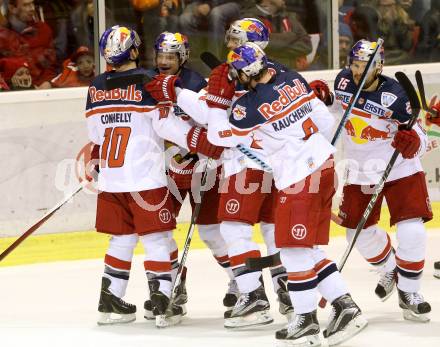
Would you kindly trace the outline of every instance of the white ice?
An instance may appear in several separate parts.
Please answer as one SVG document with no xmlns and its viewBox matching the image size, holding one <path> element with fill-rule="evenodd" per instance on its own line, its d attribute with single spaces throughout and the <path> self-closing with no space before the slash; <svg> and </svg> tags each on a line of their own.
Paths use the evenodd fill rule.
<svg viewBox="0 0 440 347">
<path fill-rule="evenodd" d="M 96 326 L 98 298 L 103 264 L 101 259 L 95 260 L 64 262 L 0 268 L 0 347 L 26 346 L 63 347 L 144 347 L 148 346 L 173 347 L 196 347 L 200 346 L 217 347 L 252 347 L 275 346 L 274 332 L 285 324 L 284 318 L 277 312 L 278 307 L 267 270 L 265 274 L 266 290 L 272 304 L 271 312 L 276 320 L 273 324 L 244 331 L 229 331 L 223 328 L 223 314 L 222 299 L 227 286 L 227 276 L 213 260 L 208 250 L 191 250 L 189 255 L 187 287 L 189 295 L 188 313 L 181 325 L 160 330 L 155 327 L 154 322 L 143 320 L 143 303 L 147 296 L 147 284 L 142 264 L 143 256 L 135 256 L 130 282 L 125 300 L 138 306 L 137 319 L 133 324 L 101 327 Z M 429 235 L 428 249 L 423 280 L 422 293 L 432 306 L 431 322 L 426 324 L 404 321 L 397 303 L 396 293 L 384 304 L 373 294 L 378 276 L 354 250 L 343 272 L 353 296 L 369 321 L 369 326 L 357 336 L 347 342 L 342 346 L 363 347 L 372 346 L 431 347 L 440 346 L 440 280 L 433 278 L 433 262 L 440 259 L 440 233 L 431 231 Z M 331 245 L 326 248 L 330 257 L 338 261 L 346 245 L 344 238 L 331 239 Z M 326 325 L 329 308 L 318 312 L 322 328 Z"/>
</svg>

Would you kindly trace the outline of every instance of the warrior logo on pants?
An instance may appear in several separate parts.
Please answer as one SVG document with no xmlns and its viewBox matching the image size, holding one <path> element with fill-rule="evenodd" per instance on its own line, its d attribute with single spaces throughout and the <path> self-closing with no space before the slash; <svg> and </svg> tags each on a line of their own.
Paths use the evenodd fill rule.
<svg viewBox="0 0 440 347">
<path fill-rule="evenodd" d="M 301 240 L 305 238 L 307 234 L 307 230 L 305 226 L 302 224 L 297 224 L 293 226 L 291 231 L 293 238 L 298 239 L 296 240 Z"/>
<path fill-rule="evenodd" d="M 159 211 L 159 218 L 162 223 L 166 224 L 170 222 L 171 218 L 171 214 L 169 210 L 167 209 L 163 209 Z"/>
<path fill-rule="evenodd" d="M 240 208 L 240 203 L 235 199 L 229 199 L 226 205 L 226 209 L 229 214 L 234 214 L 238 212 Z"/>
</svg>

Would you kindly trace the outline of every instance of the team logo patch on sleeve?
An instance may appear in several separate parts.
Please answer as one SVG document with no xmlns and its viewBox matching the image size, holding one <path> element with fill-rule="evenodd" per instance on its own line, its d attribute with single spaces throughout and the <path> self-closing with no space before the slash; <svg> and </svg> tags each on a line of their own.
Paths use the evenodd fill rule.
<svg viewBox="0 0 440 347">
<path fill-rule="evenodd" d="M 386 92 L 382 92 L 381 97 L 381 105 L 387 108 L 391 106 L 397 99 L 397 96 L 391 93 Z"/>
<path fill-rule="evenodd" d="M 233 111 L 232 110 L 233 118 L 237 121 L 239 121 L 245 118 L 246 116 L 246 107 L 239 105 L 235 105 Z"/>
</svg>

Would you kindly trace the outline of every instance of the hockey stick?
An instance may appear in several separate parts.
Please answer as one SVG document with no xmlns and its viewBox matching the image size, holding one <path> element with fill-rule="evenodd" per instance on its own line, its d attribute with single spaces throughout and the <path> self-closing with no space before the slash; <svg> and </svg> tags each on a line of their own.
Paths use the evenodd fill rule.
<svg viewBox="0 0 440 347">
<path fill-rule="evenodd" d="M 424 84 L 421 72 L 418 69 L 415 74 L 415 76 L 417 84 L 419 91 L 422 107 L 422 109 L 430 114 L 435 118 L 439 116 L 438 115 L 436 111 L 430 108 L 427 104 L 424 86 Z"/>
<path fill-rule="evenodd" d="M 177 288 L 181 284 L 181 280 L 182 274 L 186 261 L 189 250 L 190 244 L 194 233 L 196 221 L 198 217 L 203 199 L 204 194 L 206 190 L 200 189 L 200 202 L 196 203 L 192 214 L 191 219 L 183 249 L 182 255 L 177 272 L 176 277 L 172 286 L 170 299 L 167 311 L 170 309 L 176 297 Z M 173 324 L 167 323 L 166 316 L 167 314 L 156 316 L 156 326 L 159 328 L 164 328 L 169 326 Z M 209 158 L 202 174 L 201 183 L 200 185 L 202 189 L 205 186 L 208 174 L 209 167 L 210 167 L 213 159 Z"/>
<path fill-rule="evenodd" d="M 379 182 L 374 188 L 374 192 L 357 226 L 353 238 L 347 247 L 338 265 L 338 270 L 341 272 L 353 248 L 360 233 L 364 227 L 375 205 L 378 198 L 384 187 L 386 181 L 400 153 L 397 149 L 395 149 L 389 162 Z M 417 120 L 420 110 L 420 103 L 415 89 L 409 79 L 404 73 L 399 71 L 395 75 L 397 79 L 405 91 L 409 99 L 412 110 L 412 115 L 406 127 L 409 131 L 411 129 Z M 319 307 L 324 308 L 326 304 L 326 300 L 322 298 L 319 303 Z"/>
<path fill-rule="evenodd" d="M 213 69 L 223 63 L 212 53 L 207 51 L 200 53 L 200 59 L 211 69 Z"/>
<path fill-rule="evenodd" d="M 357 101 L 364 85 L 366 80 L 366 76 L 367 76 L 372 66 L 374 60 L 377 54 L 379 53 L 384 41 L 382 38 L 379 38 L 376 43 L 376 47 L 373 53 L 370 57 L 361 77 L 358 88 L 354 96 L 351 100 L 344 113 L 339 124 L 331 142 L 334 146 L 342 130 L 345 125 L 346 121 Z"/>
<path fill-rule="evenodd" d="M 90 182 L 84 181 L 87 182 L 78 186 L 74 191 L 69 194 L 61 201 L 50 210 L 40 219 L 35 223 L 24 233 L 15 241 L 4 251 L 0 255 L 0 262 L 18 246 L 29 236 L 34 232 L 42 225 L 57 211 L 86 186 Z"/>
<path fill-rule="evenodd" d="M 106 91 L 121 88 L 126 88 L 131 85 L 136 84 L 144 84 L 150 81 L 152 77 L 146 74 L 139 73 L 125 76 L 120 76 L 112 77 L 111 75 L 106 77 L 104 84 L 104 88 Z"/>
</svg>

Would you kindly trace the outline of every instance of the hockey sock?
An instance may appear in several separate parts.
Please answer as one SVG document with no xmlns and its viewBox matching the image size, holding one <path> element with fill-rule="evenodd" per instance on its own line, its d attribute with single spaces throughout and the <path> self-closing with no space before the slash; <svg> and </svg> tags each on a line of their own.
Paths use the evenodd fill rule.
<svg viewBox="0 0 440 347">
<path fill-rule="evenodd" d="M 110 240 L 109 247 L 104 259 L 105 267 L 103 277 L 108 277 L 111 281 L 109 289 L 112 294 L 120 298 L 122 298 L 125 294 L 129 278 L 133 253 L 138 240 L 137 235 L 123 235 L 119 236 L 113 236 Z"/>
<path fill-rule="evenodd" d="M 267 251 L 267 255 L 272 255 L 277 253 L 281 250 L 275 246 L 275 225 L 272 223 L 260 222 L 260 227 L 263 238 L 266 245 Z M 287 278 L 286 270 L 283 265 L 278 265 L 278 266 L 270 268 L 274 291 L 276 294 L 280 286 L 278 280 L 281 276 Z"/>
<path fill-rule="evenodd" d="M 289 295 L 296 314 L 308 313 L 317 309 L 317 291 L 318 277 L 314 269 L 314 262 L 311 249 L 305 248 L 281 248 L 280 256 L 282 262 L 286 268 L 288 276 L 288 285 Z"/>
<path fill-rule="evenodd" d="M 258 245 L 252 241 L 252 226 L 248 224 L 239 222 L 222 222 L 220 226 L 221 234 L 227 245 L 231 268 L 234 274 L 240 293 L 248 293 L 254 291 L 262 284 L 260 278 L 262 274 L 261 271 L 257 271 L 249 270 L 245 265 L 246 259 L 253 257 L 259 257 L 261 256 Z"/>
<path fill-rule="evenodd" d="M 170 246 L 170 238 L 169 234 L 172 231 L 166 231 L 164 232 L 158 232 L 141 236 L 140 238 L 144 247 L 145 253 L 145 257 L 144 266 L 148 280 L 151 281 L 159 281 L 159 286 L 158 290 L 169 297 L 171 294 L 171 275 Z"/>
<path fill-rule="evenodd" d="M 421 285 L 421 279 L 424 266 L 424 261 L 426 249 L 426 232 L 421 218 L 414 218 L 397 223 L 397 235 L 398 247 L 396 253 L 396 259 L 398 274 L 398 281 L 397 285 L 400 290 L 407 292 L 419 292 Z"/>
</svg>

